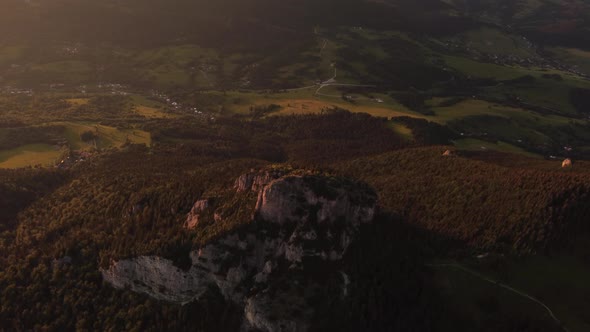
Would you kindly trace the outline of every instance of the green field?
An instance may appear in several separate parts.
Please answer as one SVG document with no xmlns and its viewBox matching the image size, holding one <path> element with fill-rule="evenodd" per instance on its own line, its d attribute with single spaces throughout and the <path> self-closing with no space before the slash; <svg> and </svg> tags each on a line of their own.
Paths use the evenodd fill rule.
<svg viewBox="0 0 590 332">
<path fill-rule="evenodd" d="M 358 101 L 352 103 L 344 101 L 341 97 L 317 96 L 315 94 L 317 87 L 307 89 L 281 93 L 268 94 L 250 93 L 241 93 L 235 92 L 227 95 L 227 104 L 224 106 L 233 113 L 240 114 L 247 114 L 251 106 L 276 104 L 282 107 L 280 111 L 271 115 L 315 114 L 319 114 L 323 110 L 336 107 L 346 109 L 352 112 L 366 113 L 379 117 L 388 117 L 403 116 L 424 117 L 421 114 L 411 111 L 388 96 L 380 94 L 375 94 L 375 98 L 382 98 L 383 104 L 365 97 L 359 97 Z M 327 94 L 339 93 L 328 86 L 320 92 Z"/>
<path fill-rule="evenodd" d="M 13 63 L 20 60 L 24 51 L 24 47 L 20 46 L 6 46 L 4 47 L 0 47 L 0 65 L 4 65 Z"/>
<path fill-rule="evenodd" d="M 53 166 L 63 154 L 64 152 L 54 146 L 46 144 L 33 144 L 31 145 L 26 145 L 15 149 L 0 151 L 0 168 L 18 168 L 41 165 L 42 166 Z"/>
<path fill-rule="evenodd" d="M 500 141 L 496 143 L 493 143 L 477 139 L 460 139 L 453 142 L 456 147 L 460 150 L 475 151 L 489 151 L 487 150 L 509 153 L 518 154 L 530 157 L 537 158 L 542 157 L 533 153 L 528 152 L 525 150 L 516 146 Z"/>
<path fill-rule="evenodd" d="M 176 116 L 175 115 L 168 113 L 162 111 L 162 110 L 152 107 L 145 106 L 141 105 L 137 106 L 134 106 L 133 110 L 140 115 L 144 116 L 145 118 L 152 119 L 160 119 L 173 118 Z"/>
<path fill-rule="evenodd" d="M 413 134 L 411 129 L 403 125 L 398 123 L 390 122 L 389 124 L 390 128 L 404 138 L 410 141 L 413 140 Z"/>
<path fill-rule="evenodd" d="M 102 149 L 119 148 L 128 143 L 137 144 L 151 145 L 151 136 L 148 132 L 137 129 L 118 129 L 113 127 L 89 123 L 61 122 L 56 122 L 51 124 L 65 127 L 64 139 L 67 140 L 69 148 L 75 151 L 97 149 Z M 17 168 L 40 165 L 43 166 L 49 166 L 54 165 L 63 154 L 65 150 L 55 145 L 45 144 L 29 144 L 13 149 L 0 151 L 0 168 Z M 98 139 L 88 142 L 84 142 L 81 138 L 81 134 L 89 131 L 95 133 Z"/>
<path fill-rule="evenodd" d="M 56 124 L 65 126 L 66 129 L 65 136 L 73 150 L 81 150 L 96 147 L 96 148 L 105 149 L 115 147 L 120 147 L 127 142 L 137 144 L 144 144 L 147 146 L 151 146 L 151 135 L 147 132 L 141 130 L 131 129 L 119 129 L 112 127 L 97 124 L 85 123 L 61 122 Z M 95 145 L 95 142 L 83 142 L 80 137 L 81 134 L 88 131 L 94 132 L 98 137 Z"/>
<path fill-rule="evenodd" d="M 564 61 L 569 64 L 577 66 L 586 74 L 590 74 L 590 52 L 574 48 L 555 47 L 557 48 L 551 48 L 550 51 L 556 55 L 556 56 Z"/>
<path fill-rule="evenodd" d="M 485 115 L 498 116 L 526 123 L 534 124 L 538 126 L 559 125 L 564 125 L 571 122 L 578 123 L 582 123 L 582 120 L 573 120 L 565 116 L 540 114 L 535 112 L 519 108 L 510 107 L 488 102 L 483 100 L 472 99 L 468 99 L 449 107 L 432 107 L 437 115 L 426 117 L 432 121 L 442 123 L 447 123 L 454 120 L 470 116 L 478 116 Z"/>
<path fill-rule="evenodd" d="M 467 140 L 457 141 L 458 147 L 471 150 L 475 149 L 479 150 L 482 146 L 486 149 L 527 154 L 523 149 L 513 146 L 506 142 L 526 142 L 537 145 L 551 144 L 557 135 L 563 135 L 568 132 L 573 132 L 571 125 L 585 125 L 583 120 L 574 120 L 564 116 L 537 113 L 519 108 L 505 106 L 481 100 L 469 99 L 449 107 L 432 107 L 436 115 L 426 117 L 431 121 L 449 125 L 457 130 L 466 134 L 485 134 L 505 141 L 497 144 L 485 143 L 478 140 Z"/>
<path fill-rule="evenodd" d="M 87 98 L 70 98 L 64 100 L 69 104 L 73 106 L 79 106 L 86 105 L 88 104 L 90 100 Z"/>
<path fill-rule="evenodd" d="M 89 62 L 76 60 L 66 60 L 62 61 L 59 61 L 34 65 L 29 68 L 30 72 L 26 74 L 46 84 L 60 83 L 63 84 L 80 84 L 88 81 L 96 76 L 95 70 Z"/>
<path fill-rule="evenodd" d="M 530 71 L 523 68 L 502 66 L 494 64 L 481 62 L 461 57 L 453 56 L 445 56 L 444 59 L 447 65 L 456 70 L 466 75 L 481 78 L 491 78 L 499 80 L 509 80 L 517 78 L 530 73 Z"/>
<path fill-rule="evenodd" d="M 541 321 L 543 325 L 558 326 L 544 308 L 528 299 L 477 276 L 455 268 L 454 267 L 434 267 L 435 278 L 440 288 L 442 297 L 451 312 L 460 319 L 450 323 L 449 329 L 456 329 L 458 324 L 462 325 L 463 330 L 470 328 L 469 323 L 478 326 L 485 326 L 487 321 L 497 325 L 499 319 L 513 320 L 522 319 Z"/>
<path fill-rule="evenodd" d="M 583 262 L 570 256 L 557 256 L 553 257 L 539 256 L 508 260 L 499 269 L 487 268 L 483 262 L 481 269 L 485 274 L 494 276 L 513 287 L 530 295 L 545 303 L 565 325 L 572 332 L 582 332 L 590 330 L 590 313 L 587 309 L 590 304 L 590 285 L 588 281 L 590 277 L 590 267 Z"/>
<path fill-rule="evenodd" d="M 126 62 L 131 63 L 140 77 L 154 86 L 161 89 L 167 89 L 190 86 L 205 89 L 217 88 L 222 80 L 231 81 L 234 85 L 246 77 L 235 77 L 236 71 L 245 69 L 241 66 L 249 66 L 251 61 L 249 54 L 243 53 L 223 54 L 217 50 L 192 44 L 186 44 L 145 50 L 138 52 L 125 52 Z M 276 74 L 291 76 L 290 71 L 294 71 L 303 64 L 295 63 L 289 68 L 283 68 L 282 72 Z M 242 75 L 249 71 L 245 70 Z"/>
<path fill-rule="evenodd" d="M 484 53 L 516 56 L 525 57 L 531 57 L 535 56 L 534 51 L 530 50 L 526 42 L 519 36 L 505 34 L 498 30 L 489 28 L 481 28 L 459 35 L 457 38 L 465 40 L 466 46 L 477 50 Z"/>
</svg>

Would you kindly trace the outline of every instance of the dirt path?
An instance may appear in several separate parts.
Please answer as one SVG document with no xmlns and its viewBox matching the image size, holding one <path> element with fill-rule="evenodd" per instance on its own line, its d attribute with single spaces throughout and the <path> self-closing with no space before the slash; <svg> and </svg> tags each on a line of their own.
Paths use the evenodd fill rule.
<svg viewBox="0 0 590 332">
<path fill-rule="evenodd" d="M 427 264 L 427 266 L 437 268 L 454 268 L 456 269 L 474 276 L 480 279 L 488 282 L 505 289 L 520 296 L 528 299 L 537 304 L 541 306 L 548 312 L 551 317 L 565 332 L 570 332 L 561 321 L 557 318 L 552 310 L 544 303 L 532 296 L 528 294 L 518 290 L 508 285 L 501 283 L 486 276 L 456 263 L 448 263 L 446 264 Z"/>
<path fill-rule="evenodd" d="M 335 97 L 340 99 L 341 95 L 334 95 L 324 94 L 320 93 L 321 90 L 326 87 L 333 86 L 362 87 L 377 87 L 374 85 L 352 84 L 336 83 L 328 83 L 326 84 L 321 84 L 318 88 L 315 93 L 315 95 L 329 97 Z M 371 100 L 369 99 L 367 98 L 367 100 Z"/>
<path fill-rule="evenodd" d="M 324 39 L 323 44 L 320 50 L 319 55 L 321 57 L 325 48 L 326 48 L 327 44 L 328 44 L 328 40 L 326 39 Z"/>
</svg>

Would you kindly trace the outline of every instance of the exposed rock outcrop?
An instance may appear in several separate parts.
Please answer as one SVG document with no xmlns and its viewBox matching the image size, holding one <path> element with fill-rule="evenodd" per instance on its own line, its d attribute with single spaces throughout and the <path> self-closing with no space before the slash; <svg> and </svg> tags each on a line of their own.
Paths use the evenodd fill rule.
<svg viewBox="0 0 590 332">
<path fill-rule="evenodd" d="M 254 295 L 246 300 L 244 312 L 244 323 L 243 330 L 270 331 L 285 331 L 300 332 L 307 331 L 309 328 L 308 318 L 313 314 L 313 310 L 304 302 L 302 297 L 293 296 L 293 291 L 286 291 L 275 294 L 270 294 L 270 292 L 265 290 Z"/>
<path fill-rule="evenodd" d="M 252 191 L 257 192 L 263 189 L 266 185 L 275 180 L 285 175 L 287 171 L 281 170 L 266 170 L 268 171 L 256 172 L 251 172 L 243 175 L 238 178 L 235 183 L 234 188 L 239 192 L 243 192 Z"/>
<path fill-rule="evenodd" d="M 148 294 L 153 297 L 162 300 L 184 304 L 190 302 L 204 294 L 207 288 L 207 280 L 203 279 L 205 275 L 191 269 L 188 273 L 175 266 L 170 260 L 154 256 L 142 256 L 131 260 L 124 260 L 113 263 L 109 269 L 102 271 L 103 279 L 115 287 L 122 289 L 128 287 L 134 291 Z"/>
<path fill-rule="evenodd" d="M 306 306 L 303 285 L 276 288 L 276 280 L 288 275 L 288 279 L 303 275 L 308 260 L 324 261 L 328 264 L 341 259 L 359 231 L 361 224 L 372 222 L 376 212 L 377 196 L 373 190 L 364 185 L 343 179 L 309 174 L 287 175 L 285 171 L 273 170 L 242 175 L 236 182 L 235 191 L 257 197 L 254 219 L 245 229 L 232 232 L 190 253 L 192 264 L 188 270 L 182 270 L 166 259 L 146 256 L 115 262 L 102 272 L 104 279 L 117 288 L 129 288 L 134 291 L 144 293 L 161 300 L 183 304 L 199 299 L 211 288 L 217 288 L 225 298 L 244 307 L 244 330 L 281 331 L 304 331 L 308 329 L 308 322 L 313 312 L 311 304 Z M 210 200 L 198 200 L 187 217 L 186 227 L 199 229 L 199 214 L 210 207 Z M 313 279 L 301 282 L 313 285 Z M 279 305 L 279 299 L 289 305 Z"/>
<path fill-rule="evenodd" d="M 211 199 L 201 199 L 196 202 L 187 216 L 187 219 L 185 223 L 185 228 L 190 229 L 195 228 L 198 224 L 201 217 L 201 213 L 202 213 L 210 207 Z"/>
</svg>

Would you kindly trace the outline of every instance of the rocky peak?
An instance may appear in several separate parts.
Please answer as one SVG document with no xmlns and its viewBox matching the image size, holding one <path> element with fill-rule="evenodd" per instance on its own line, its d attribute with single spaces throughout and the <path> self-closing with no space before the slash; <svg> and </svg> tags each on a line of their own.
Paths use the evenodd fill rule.
<svg viewBox="0 0 590 332">
<path fill-rule="evenodd" d="M 303 223 L 333 224 L 338 220 L 347 225 L 357 227 L 362 223 L 373 221 L 377 197 L 374 191 L 367 188 L 355 187 L 353 192 L 351 186 L 345 186 L 344 182 L 339 184 L 335 183 L 330 184 L 327 179 L 319 176 L 285 176 L 266 185 L 261 191 L 257 203 L 256 210 L 260 218 L 266 221 L 282 224 L 288 222 Z"/>
<path fill-rule="evenodd" d="M 232 231 L 190 253 L 192 264 L 188 270 L 180 270 L 170 261 L 156 256 L 144 256 L 132 259 L 113 262 L 109 268 L 102 271 L 104 279 L 117 288 L 126 288 L 149 295 L 158 299 L 183 304 L 199 299 L 212 287 L 217 288 L 226 299 L 244 307 L 244 330 L 281 331 L 305 331 L 314 309 L 302 291 L 315 283 L 307 279 L 305 271 L 308 260 L 317 260 L 332 264 L 340 260 L 357 235 L 361 224 L 372 222 L 376 213 L 377 196 L 374 191 L 365 185 L 339 178 L 304 173 L 298 174 L 274 170 L 247 173 L 237 179 L 234 189 L 237 193 L 252 193 L 258 197 L 252 221 L 239 231 Z M 200 230 L 199 219 L 200 213 L 211 208 L 211 199 L 201 199 L 196 201 L 187 217 L 186 226 L 196 232 Z M 293 278 L 306 279 L 297 286 L 276 288 L 277 280 L 293 280 Z M 288 303 L 298 303 L 298 310 L 292 310 L 278 306 L 277 297 L 288 298 Z"/>
<path fill-rule="evenodd" d="M 444 157 L 450 157 L 455 156 L 455 152 L 452 150 L 446 150 L 443 154 Z"/>
<path fill-rule="evenodd" d="M 264 188 L 268 184 L 274 180 L 278 179 L 286 174 L 286 170 L 277 170 L 255 171 L 254 170 L 249 173 L 243 175 L 238 178 L 235 182 L 234 188 L 239 192 L 245 192 L 252 191 L 257 192 Z"/>
</svg>

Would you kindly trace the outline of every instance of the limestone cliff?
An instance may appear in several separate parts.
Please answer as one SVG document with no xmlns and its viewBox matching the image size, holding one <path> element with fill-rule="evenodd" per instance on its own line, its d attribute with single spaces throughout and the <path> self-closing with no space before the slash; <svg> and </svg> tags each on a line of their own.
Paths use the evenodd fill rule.
<svg viewBox="0 0 590 332">
<path fill-rule="evenodd" d="M 113 262 L 109 268 L 102 271 L 104 279 L 117 288 L 126 288 L 149 295 L 158 299 L 183 304 L 200 299 L 210 288 L 217 288 L 225 298 L 244 307 L 244 330 L 281 331 L 306 331 L 314 308 L 306 303 L 305 290 L 313 288 L 314 281 L 303 277 L 307 260 L 317 260 L 328 263 L 340 260 L 357 234 L 361 224 L 372 222 L 376 212 L 377 196 L 373 190 L 364 185 L 344 179 L 311 174 L 272 170 L 246 174 L 237 179 L 234 190 L 238 193 L 256 195 L 257 199 L 252 220 L 245 229 L 231 231 L 227 234 L 190 253 L 192 264 L 188 270 L 179 269 L 170 261 L 156 256 L 146 256 Z M 199 231 L 200 213 L 211 208 L 211 200 L 197 200 L 187 217 L 186 226 L 194 231 Z M 279 287 L 279 280 L 284 280 L 286 275 L 288 281 Z M 222 215 L 224 211 L 219 211 L 215 214 Z M 345 289 L 347 280 L 342 280 Z"/>
</svg>

